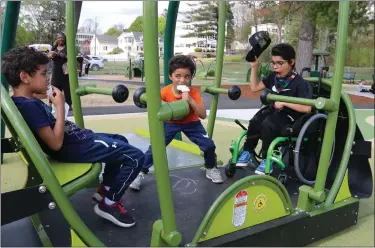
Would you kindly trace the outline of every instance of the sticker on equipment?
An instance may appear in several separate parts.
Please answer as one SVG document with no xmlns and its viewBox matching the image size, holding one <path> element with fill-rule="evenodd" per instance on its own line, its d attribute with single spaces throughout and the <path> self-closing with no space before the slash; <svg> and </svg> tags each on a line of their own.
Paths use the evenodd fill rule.
<svg viewBox="0 0 375 248">
<path fill-rule="evenodd" d="M 234 204 L 233 217 L 232 222 L 235 227 L 239 227 L 243 225 L 245 223 L 247 212 L 247 208 L 248 194 L 246 190 L 241 190 L 241 191 L 237 193 L 234 200 Z"/>
<path fill-rule="evenodd" d="M 254 202 L 254 210 L 255 212 L 259 212 L 263 211 L 266 206 L 267 202 L 267 198 L 264 194 L 260 194 L 262 195 L 257 196 Z"/>
</svg>

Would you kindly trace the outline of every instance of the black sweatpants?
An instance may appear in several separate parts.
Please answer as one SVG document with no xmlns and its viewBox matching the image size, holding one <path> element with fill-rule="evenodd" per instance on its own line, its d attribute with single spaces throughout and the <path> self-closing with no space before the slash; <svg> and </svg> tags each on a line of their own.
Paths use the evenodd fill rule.
<svg viewBox="0 0 375 248">
<path fill-rule="evenodd" d="M 255 114 L 253 118 L 249 122 L 247 137 L 244 146 L 244 151 L 254 152 L 260 138 L 262 141 L 262 148 L 261 152 L 262 160 L 266 158 L 268 148 L 272 141 L 277 137 L 286 135 L 286 129 L 293 124 L 292 119 L 285 114 L 286 113 L 276 111 L 270 108 L 263 108 Z"/>
<path fill-rule="evenodd" d="M 75 152 L 71 157 L 66 157 L 60 160 L 67 162 L 83 163 L 92 162 L 101 162 L 106 164 L 103 175 L 103 184 L 110 187 L 109 191 L 106 192 L 106 197 L 113 201 L 118 202 L 131 183 L 132 183 L 139 173 L 144 162 L 145 155 L 141 150 L 129 144 L 127 139 L 122 135 L 102 133 L 95 133 L 93 141 L 84 150 Z"/>
</svg>

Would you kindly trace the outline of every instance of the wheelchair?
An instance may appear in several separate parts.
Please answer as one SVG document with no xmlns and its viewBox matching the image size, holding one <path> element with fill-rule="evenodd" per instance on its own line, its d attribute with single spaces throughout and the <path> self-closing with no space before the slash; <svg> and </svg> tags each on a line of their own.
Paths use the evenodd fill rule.
<svg viewBox="0 0 375 248">
<path fill-rule="evenodd" d="M 288 126 L 286 130 L 282 130 L 282 136 L 275 138 L 268 148 L 266 159 L 266 167 L 265 174 L 276 177 L 282 184 L 286 185 L 289 178 L 296 179 L 305 184 L 310 185 L 314 185 L 320 156 L 325 128 L 325 121 L 327 118 L 327 113 L 313 110 L 312 113 L 304 114 L 294 121 L 292 125 Z M 247 128 L 242 125 L 237 119 L 235 123 L 240 126 L 243 130 L 237 139 L 232 141 L 229 150 L 232 156 L 225 167 L 225 175 L 230 178 L 234 176 L 236 171 L 239 167 L 236 166 L 237 161 L 243 149 L 242 139 L 247 136 Z M 260 150 L 254 154 L 258 164 L 261 160 L 260 154 L 263 152 Z M 334 155 L 335 147 L 335 137 L 329 163 L 331 164 Z M 315 95 L 313 92 L 313 98 L 319 97 L 320 91 L 320 84 L 319 82 Z M 261 107 L 260 112 L 273 107 L 271 103 Z M 270 174 L 271 163 L 273 163 L 273 172 Z M 322 67 L 321 72 L 328 69 L 326 67 Z M 305 71 L 310 68 L 304 68 Z M 261 138 L 259 133 L 258 138 Z"/>
</svg>

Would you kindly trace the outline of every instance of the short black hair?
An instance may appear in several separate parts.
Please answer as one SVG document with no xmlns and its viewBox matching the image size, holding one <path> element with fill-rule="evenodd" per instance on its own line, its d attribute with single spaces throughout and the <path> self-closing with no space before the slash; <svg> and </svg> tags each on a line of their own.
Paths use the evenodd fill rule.
<svg viewBox="0 0 375 248">
<path fill-rule="evenodd" d="M 11 87 L 15 88 L 19 86 L 21 82 L 20 75 L 22 71 L 27 73 L 28 75 L 33 76 L 36 71 L 38 70 L 40 65 L 44 65 L 49 63 L 49 59 L 45 53 L 38 51 L 32 47 L 22 46 L 23 47 L 14 48 L 8 51 L 2 58 L 2 73 L 7 81 L 7 82 Z"/>
<path fill-rule="evenodd" d="M 184 55 L 176 55 L 169 60 L 168 65 L 168 74 L 170 75 L 176 70 L 181 68 L 185 68 L 189 69 L 192 75 L 192 77 L 194 76 L 196 69 L 195 63 L 188 57 Z"/>
<path fill-rule="evenodd" d="M 291 63 L 291 60 L 296 58 L 296 53 L 293 47 L 290 45 L 286 43 L 281 43 L 276 45 L 272 48 L 271 55 L 274 56 L 279 56 L 290 63 Z M 293 68 L 295 65 L 294 63 L 294 65 Z"/>
</svg>

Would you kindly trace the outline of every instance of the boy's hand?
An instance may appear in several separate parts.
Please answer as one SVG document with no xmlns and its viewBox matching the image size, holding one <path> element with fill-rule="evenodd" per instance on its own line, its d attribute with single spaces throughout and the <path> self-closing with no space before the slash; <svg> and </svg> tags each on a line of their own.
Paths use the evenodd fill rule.
<svg viewBox="0 0 375 248">
<path fill-rule="evenodd" d="M 50 99 L 52 102 L 53 103 L 57 106 L 64 106 L 65 102 L 64 96 L 60 90 L 58 88 L 54 87 L 53 88 L 51 96 L 50 94 Z"/>
<path fill-rule="evenodd" d="M 191 102 L 191 98 L 189 92 L 182 92 L 182 100 L 186 100 L 189 104 Z"/>
<path fill-rule="evenodd" d="M 277 110 L 282 110 L 285 106 L 283 102 L 275 102 L 274 104 L 274 108 Z"/>
<path fill-rule="evenodd" d="M 257 68 L 259 64 L 258 59 L 255 55 L 255 61 L 253 62 L 249 62 L 252 68 Z"/>
</svg>

